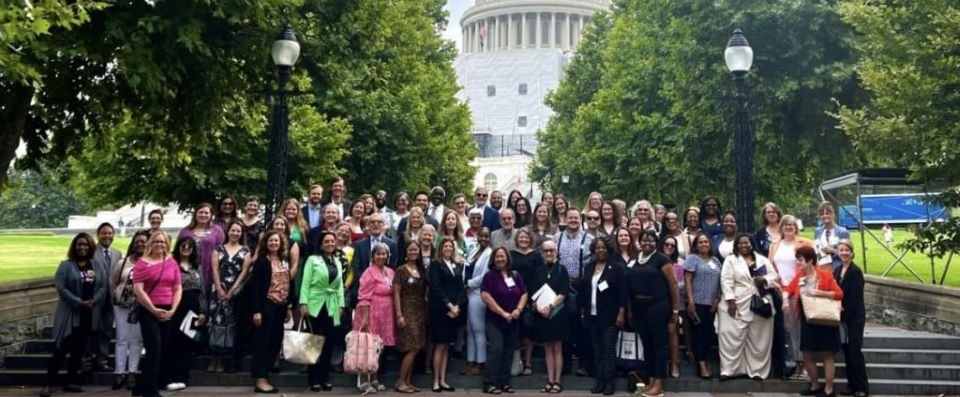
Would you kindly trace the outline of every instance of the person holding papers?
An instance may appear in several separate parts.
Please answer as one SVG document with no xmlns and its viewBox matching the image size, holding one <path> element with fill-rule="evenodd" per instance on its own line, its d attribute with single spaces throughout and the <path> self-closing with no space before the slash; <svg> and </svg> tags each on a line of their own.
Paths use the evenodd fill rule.
<svg viewBox="0 0 960 397">
<path fill-rule="evenodd" d="M 560 393 L 564 391 L 560 379 L 563 367 L 563 357 L 562 350 L 563 342 L 568 338 L 569 328 L 568 310 L 564 306 L 565 299 L 569 292 L 569 277 L 565 268 L 558 265 L 557 244 L 551 240 L 544 240 L 541 246 L 544 265 L 536 269 L 528 290 L 533 292 L 532 299 L 537 314 L 534 318 L 533 336 L 534 340 L 544 345 L 547 371 L 547 383 L 541 391 L 545 393 Z"/>
</svg>

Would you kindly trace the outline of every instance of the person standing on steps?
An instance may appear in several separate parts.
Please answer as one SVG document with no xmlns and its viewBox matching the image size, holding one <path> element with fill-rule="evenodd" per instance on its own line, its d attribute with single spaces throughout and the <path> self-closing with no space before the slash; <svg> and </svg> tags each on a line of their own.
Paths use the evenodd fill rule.
<svg viewBox="0 0 960 397">
<path fill-rule="evenodd" d="M 165 356 L 171 348 L 171 336 L 176 331 L 179 324 L 175 324 L 171 321 L 175 314 L 182 298 L 181 272 L 177 263 L 170 254 L 169 237 L 163 232 L 152 234 L 147 243 L 146 253 L 136 262 L 133 272 L 134 291 L 140 306 L 139 321 L 144 342 L 145 358 L 142 362 L 141 374 L 133 393 L 145 397 L 160 397 L 158 387 L 163 370 L 162 365 Z"/>
<path fill-rule="evenodd" d="M 261 240 L 257 260 L 251 265 L 252 276 L 247 288 L 251 289 L 250 293 L 252 320 L 254 327 L 254 358 L 252 363 L 251 374 L 255 381 L 255 393 L 275 394 L 280 391 L 269 382 L 269 373 L 281 349 L 284 322 L 291 316 L 289 309 L 289 299 L 292 279 L 290 265 L 287 261 L 287 241 L 280 231 L 270 230 Z"/>
<path fill-rule="evenodd" d="M 107 292 L 107 275 L 92 265 L 95 246 L 93 238 L 88 233 L 80 233 L 73 238 L 69 247 L 66 260 L 60 263 L 54 277 L 54 283 L 59 297 L 54 315 L 53 338 L 55 342 L 55 350 L 48 363 L 47 372 L 47 385 L 39 394 L 44 397 L 50 397 L 53 385 L 62 385 L 63 391 L 70 393 L 83 393 L 78 374 L 83 356 L 88 346 L 88 341 L 96 324 L 100 319 L 100 313 L 95 310 L 98 303 L 103 301 Z M 68 372 L 66 378 L 59 378 L 59 372 L 68 354 L 67 368 Z"/>
<path fill-rule="evenodd" d="M 492 251 L 490 269 L 484 276 L 480 293 L 486 306 L 486 329 L 488 341 L 488 352 L 489 358 L 485 376 L 484 392 L 490 394 L 514 393 L 510 381 L 510 372 L 512 360 L 520 338 L 520 318 L 528 299 L 523 279 L 520 274 L 512 270 L 510 253 L 504 246 Z"/>
<path fill-rule="evenodd" d="M 415 393 L 420 391 L 413 384 L 412 379 L 414 362 L 417 355 L 426 345 L 426 312 L 427 302 L 426 297 L 428 289 L 426 270 L 422 262 L 419 245 L 415 242 L 410 242 L 404 249 L 406 253 L 404 263 L 398 267 L 395 274 L 393 287 L 394 293 L 394 308 L 396 312 L 397 326 L 397 348 L 403 355 L 399 376 L 394 390 L 401 393 Z"/>
<path fill-rule="evenodd" d="M 851 394 L 857 397 L 866 397 L 869 393 L 869 386 L 864 357 L 862 350 L 865 321 L 864 289 L 865 283 L 862 270 L 853 262 L 854 252 L 852 243 L 848 240 L 841 240 L 837 246 L 837 252 L 843 266 L 834 271 L 834 279 L 838 281 L 843 291 L 841 318 L 842 334 L 845 334 L 846 338 L 841 338 L 842 345 L 846 362 L 847 394 Z"/>
<path fill-rule="evenodd" d="M 625 304 L 626 294 L 624 269 L 614 264 L 609 255 L 612 251 L 608 246 L 605 239 L 600 238 L 592 241 L 590 245 L 590 251 L 592 259 L 584 269 L 587 273 L 582 276 L 578 290 L 582 295 L 578 301 L 580 317 L 587 329 L 592 349 L 594 385 L 590 392 L 597 394 L 612 395 L 615 391 L 615 369 L 616 343 L 618 331 L 625 326 Z M 663 324 L 663 331 L 666 332 L 666 324 Z"/>
<path fill-rule="evenodd" d="M 301 321 L 306 321 L 311 333 L 325 336 L 325 345 L 316 363 L 308 367 L 308 383 L 311 391 L 316 392 L 333 390 L 329 378 L 331 363 L 331 352 L 335 342 L 333 336 L 341 323 L 342 311 L 345 306 L 344 269 L 349 265 L 337 249 L 337 238 L 333 232 L 324 231 L 319 235 L 321 251 L 313 254 L 305 262 L 299 300 L 299 309 L 301 313 Z"/>
<path fill-rule="evenodd" d="M 480 375 L 487 362 L 486 318 L 485 320 L 486 306 L 482 299 L 481 288 L 484 276 L 488 270 L 492 249 L 490 245 L 490 230 L 483 226 L 477 234 L 478 243 L 472 252 L 468 253 L 466 260 L 465 277 L 468 300 L 467 353 L 467 364 L 464 371 L 464 375 Z"/>
<path fill-rule="evenodd" d="M 464 266 L 455 258 L 456 244 L 452 239 L 446 239 L 441 242 L 439 258 L 432 259 L 428 269 L 429 276 L 430 338 L 434 345 L 433 358 L 433 384 L 432 391 L 437 392 L 456 390 L 446 382 L 446 376 L 449 352 L 449 345 L 455 341 L 457 331 L 466 319 L 467 299 L 464 283 Z"/>
<path fill-rule="evenodd" d="M 110 283 L 116 328 L 115 357 L 115 378 L 112 390 L 118 390 L 126 386 L 129 390 L 133 388 L 134 382 L 134 375 L 138 372 L 142 348 L 142 338 L 139 324 L 132 324 L 127 321 L 130 312 L 136 303 L 133 290 L 132 271 L 137 260 L 143 255 L 151 231 L 142 230 L 135 233 L 132 238 L 125 257 L 110 273 Z"/>
<path fill-rule="evenodd" d="M 109 348 L 114 337 L 114 327 L 113 306 L 111 302 L 111 294 L 107 294 L 103 300 L 93 309 L 100 313 L 99 324 L 95 324 L 94 335 L 91 336 L 91 350 L 94 355 L 93 367 L 94 371 L 111 371 L 108 358 L 110 354 Z M 114 227 L 109 223 L 101 223 L 96 230 L 97 243 L 92 262 L 99 272 L 109 275 L 112 269 L 118 265 L 122 258 L 121 252 L 112 247 L 115 233 Z"/>
</svg>

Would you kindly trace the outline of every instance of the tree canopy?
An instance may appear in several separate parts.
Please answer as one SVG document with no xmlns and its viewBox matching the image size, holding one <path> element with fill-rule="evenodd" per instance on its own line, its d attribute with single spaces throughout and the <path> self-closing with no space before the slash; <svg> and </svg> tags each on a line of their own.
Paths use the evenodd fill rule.
<svg viewBox="0 0 960 397">
<path fill-rule="evenodd" d="M 837 114 L 842 130 L 849 136 L 858 154 L 879 165 L 909 168 L 917 181 L 943 183 L 950 189 L 939 198 L 949 208 L 960 207 L 960 153 L 960 52 L 960 3 L 950 0 L 908 1 L 898 0 L 879 2 L 863 0 L 847 0 L 839 7 L 843 17 L 856 31 L 856 49 L 860 59 L 857 65 L 858 76 L 869 95 L 869 101 L 859 106 L 843 106 Z M 960 220 L 954 218 L 919 233 L 920 239 L 910 243 L 914 249 L 931 252 L 937 256 L 960 251 Z"/>
<path fill-rule="evenodd" d="M 291 130 L 290 195 L 298 197 L 311 182 L 326 182 L 335 175 L 345 174 L 353 190 L 417 188 L 423 183 L 442 183 L 454 189 L 464 189 L 473 176 L 468 164 L 473 157 L 467 108 L 455 100 L 456 83 L 451 62 L 456 51 L 437 33 L 446 20 L 442 0 L 375 0 L 359 2 L 338 0 L 229 0 L 219 1 L 171 0 L 167 1 L 110 3 L 110 7 L 89 11 L 86 22 L 72 27 L 72 31 L 55 30 L 35 42 L 59 50 L 34 66 L 37 74 L 33 82 L 0 83 L 3 93 L 23 91 L 13 106 L 0 108 L 0 117 L 19 120 L 21 127 L 3 131 L 2 136 L 22 138 L 28 143 L 24 167 L 67 161 L 74 185 L 99 205 L 116 205 L 145 199 L 189 205 L 227 193 L 258 196 L 265 192 L 269 92 L 276 89 L 268 48 L 286 22 L 297 31 L 302 50 L 291 87 L 302 94 L 291 99 Z"/>
<path fill-rule="evenodd" d="M 853 104 L 859 96 L 849 29 L 841 20 L 834 1 L 717 1 L 615 0 L 612 12 L 595 17 L 567 70 L 563 81 L 547 102 L 556 113 L 542 134 L 532 178 L 579 197 L 594 189 L 616 197 L 643 198 L 684 206 L 698 197 L 713 193 L 732 202 L 734 174 L 732 154 L 733 83 L 723 61 L 724 46 L 734 29 L 742 27 L 756 55 L 750 76 L 752 111 L 756 135 L 755 179 L 758 199 L 775 201 L 788 208 L 809 204 L 811 187 L 825 175 L 837 173 L 859 161 L 846 153 L 849 145 L 845 136 L 836 131 L 837 121 L 826 112 L 836 109 L 834 101 Z M 563 175 L 569 176 L 569 184 L 560 184 Z"/>
</svg>

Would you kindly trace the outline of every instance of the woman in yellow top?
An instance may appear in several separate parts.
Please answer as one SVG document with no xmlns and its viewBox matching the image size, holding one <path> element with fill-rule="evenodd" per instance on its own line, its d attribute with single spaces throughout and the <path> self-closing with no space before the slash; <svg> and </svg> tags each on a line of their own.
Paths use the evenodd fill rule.
<svg viewBox="0 0 960 397">
<path fill-rule="evenodd" d="M 343 277 L 344 273 L 344 264 L 341 256 L 337 254 L 337 246 L 336 237 L 333 232 L 325 231 L 320 234 L 321 253 L 309 256 L 304 266 L 301 290 L 299 299 L 301 318 L 308 322 L 310 332 L 325 336 L 332 341 L 332 335 L 340 324 L 341 312 L 345 302 Z M 316 363 L 310 366 L 308 372 L 308 378 L 311 391 L 331 391 L 333 386 L 329 383 L 330 361 L 330 353 L 331 349 L 327 347 L 323 349 L 321 354 Z"/>
</svg>

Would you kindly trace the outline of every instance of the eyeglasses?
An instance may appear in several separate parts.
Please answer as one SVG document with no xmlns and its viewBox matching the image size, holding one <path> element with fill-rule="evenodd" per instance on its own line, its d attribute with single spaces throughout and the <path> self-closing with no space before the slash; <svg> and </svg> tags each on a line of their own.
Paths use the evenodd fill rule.
<svg viewBox="0 0 960 397">
<path fill-rule="evenodd" d="M 478 193 L 474 196 L 479 197 L 487 197 L 488 195 L 489 194 Z"/>
<path fill-rule="evenodd" d="M 543 252 L 554 252 L 557 250 L 555 249 L 542 249 Z"/>
<path fill-rule="evenodd" d="M 587 220 L 590 221 L 597 221 L 601 219 L 598 217 L 587 217 Z"/>
</svg>

